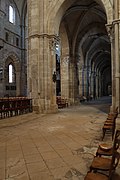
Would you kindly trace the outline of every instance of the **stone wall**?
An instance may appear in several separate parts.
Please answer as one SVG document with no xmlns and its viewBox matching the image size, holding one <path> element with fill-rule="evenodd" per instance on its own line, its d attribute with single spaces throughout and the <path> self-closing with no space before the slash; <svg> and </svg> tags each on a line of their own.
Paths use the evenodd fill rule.
<svg viewBox="0 0 120 180">
<path fill-rule="evenodd" d="M 2 73 L 0 83 L 1 88 L 0 89 L 0 96 L 2 97 L 7 94 L 8 94 L 11 96 L 26 95 L 26 91 L 24 87 L 27 85 L 23 84 L 22 83 L 26 81 L 25 78 L 26 80 L 24 69 L 25 60 L 23 55 L 24 49 L 24 47 L 22 47 L 22 42 L 24 37 L 21 37 L 22 32 L 21 16 L 20 17 L 21 11 L 21 5 L 20 7 L 12 0 L 1 0 L 0 9 L 0 38 L 3 43 L 3 46 L 1 50 L 0 51 L 0 68 L 2 69 Z M 9 63 L 13 63 L 14 66 L 17 66 L 14 64 L 19 64 L 19 72 L 17 67 L 15 70 L 16 72 L 16 83 L 10 84 L 8 82 L 8 77 L 6 77 L 6 72 L 8 68 L 7 66 L 6 68 L 6 60 L 7 62 L 9 58 Z M 14 17 L 13 23 L 12 24 L 9 20 L 9 5 L 11 5 L 13 7 Z M 14 86 L 16 88 L 10 88 Z M 10 86 L 9 87 L 9 88 L 6 87 Z M 22 77 L 23 79 L 20 78 Z M 17 90 L 12 90 L 15 89 Z M 22 68 L 21 66 L 22 64 Z M 24 73 L 24 77 L 23 75 Z"/>
</svg>

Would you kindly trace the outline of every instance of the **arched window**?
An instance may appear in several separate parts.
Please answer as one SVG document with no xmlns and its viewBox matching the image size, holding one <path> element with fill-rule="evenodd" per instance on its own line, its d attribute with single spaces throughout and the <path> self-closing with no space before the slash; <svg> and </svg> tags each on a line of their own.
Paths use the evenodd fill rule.
<svg viewBox="0 0 120 180">
<path fill-rule="evenodd" d="M 9 22 L 14 23 L 15 23 L 15 10 L 10 4 L 9 6 Z"/>
<path fill-rule="evenodd" d="M 12 64 L 9 64 L 8 68 L 9 74 L 8 79 L 9 77 L 9 83 L 14 83 L 15 81 L 15 70 Z"/>
</svg>

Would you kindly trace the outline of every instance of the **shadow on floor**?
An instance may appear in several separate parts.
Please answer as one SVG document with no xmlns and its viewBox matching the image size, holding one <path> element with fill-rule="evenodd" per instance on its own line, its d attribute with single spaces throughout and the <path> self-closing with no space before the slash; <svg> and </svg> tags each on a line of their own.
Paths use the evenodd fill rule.
<svg viewBox="0 0 120 180">
<path fill-rule="evenodd" d="M 112 104 L 112 97 L 110 96 L 105 96 L 103 97 L 102 97 L 98 99 L 93 100 L 81 103 L 81 104 L 86 105 L 90 105 L 91 107 L 95 107 L 102 111 L 106 113 L 109 113 L 111 104 Z M 107 105 L 109 106 L 106 106 Z"/>
</svg>

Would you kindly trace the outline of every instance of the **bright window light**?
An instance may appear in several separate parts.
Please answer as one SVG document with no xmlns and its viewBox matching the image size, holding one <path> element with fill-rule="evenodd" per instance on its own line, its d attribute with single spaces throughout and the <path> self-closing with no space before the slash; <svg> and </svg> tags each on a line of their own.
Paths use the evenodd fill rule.
<svg viewBox="0 0 120 180">
<path fill-rule="evenodd" d="M 10 63 L 9 68 L 9 83 L 13 83 L 13 67 Z"/>
<path fill-rule="evenodd" d="M 9 6 L 9 22 L 14 23 L 14 8 L 11 6 Z"/>
</svg>

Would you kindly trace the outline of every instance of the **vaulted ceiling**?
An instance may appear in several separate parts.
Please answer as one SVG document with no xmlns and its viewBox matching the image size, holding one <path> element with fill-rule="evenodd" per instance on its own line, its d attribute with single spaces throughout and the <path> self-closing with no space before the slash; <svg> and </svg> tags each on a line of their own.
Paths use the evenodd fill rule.
<svg viewBox="0 0 120 180">
<path fill-rule="evenodd" d="M 22 14 L 25 3 L 27 3 L 27 0 L 14 0 L 14 4 L 15 3 L 20 14 L 21 16 Z"/>
<path fill-rule="evenodd" d="M 72 47 L 76 53 L 77 54 L 79 54 L 79 50 L 82 49 L 83 57 L 84 55 L 84 60 L 86 65 L 91 65 L 94 63 L 97 68 L 101 69 L 101 72 L 105 70 L 106 68 L 110 68 L 111 70 L 111 54 L 110 56 L 111 49 L 109 37 L 108 37 L 105 25 L 107 23 L 107 19 L 104 7 L 100 4 L 102 4 L 100 0 L 81 0 L 79 1 L 74 1 L 74 3 L 68 8 L 63 17 L 62 22 L 64 23 L 67 33 L 70 45 L 70 47 Z"/>
</svg>

